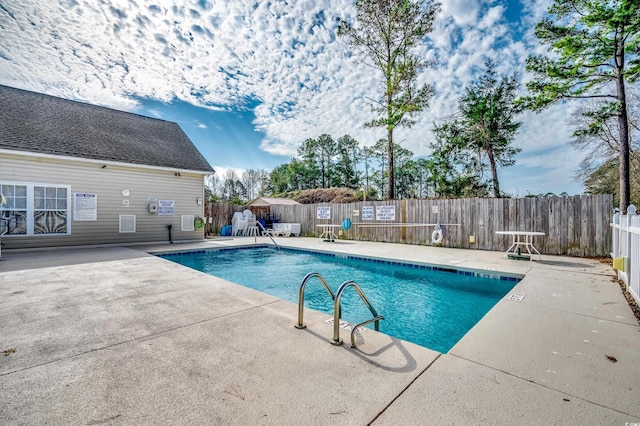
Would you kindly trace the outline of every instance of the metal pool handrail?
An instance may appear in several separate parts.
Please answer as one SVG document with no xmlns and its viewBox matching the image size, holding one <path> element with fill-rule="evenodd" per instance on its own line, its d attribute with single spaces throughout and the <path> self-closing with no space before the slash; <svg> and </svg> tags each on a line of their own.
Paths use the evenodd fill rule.
<svg viewBox="0 0 640 426">
<path fill-rule="evenodd" d="M 305 287 L 310 278 L 316 277 L 321 283 L 333 301 L 335 300 L 334 294 L 324 279 L 319 273 L 315 272 L 311 272 L 304 277 L 301 283 L 299 291 L 298 318 L 298 323 L 294 326 L 299 329 L 303 329 L 307 327 L 303 322 L 304 297 L 304 293 Z"/>
<path fill-rule="evenodd" d="M 345 290 L 350 287 L 354 287 L 360 297 L 373 316 L 373 318 L 357 325 L 352 330 L 351 338 L 352 340 L 352 347 L 355 347 L 354 330 L 359 326 L 367 324 L 371 322 L 375 322 L 375 330 L 379 332 L 379 320 L 385 318 L 379 315 L 366 296 L 358 284 L 354 281 L 349 280 L 341 284 L 336 293 L 334 300 L 334 325 L 333 339 L 331 340 L 331 344 L 336 345 L 341 345 L 343 342 L 339 335 L 339 329 L 341 312 L 340 299 Z"/>
<path fill-rule="evenodd" d="M 358 328 L 366 325 L 370 323 L 375 321 L 376 322 L 375 327 L 376 331 L 380 331 L 378 329 L 378 321 L 380 320 L 384 320 L 384 316 L 375 316 L 375 317 L 355 325 L 353 327 L 351 331 L 351 348 L 357 348 L 356 344 L 355 343 L 355 334 Z"/>
<path fill-rule="evenodd" d="M 279 251 L 279 247 L 275 240 L 274 240 L 270 234 L 266 233 L 266 229 L 262 224 L 260 221 L 256 221 L 256 224 L 264 231 L 263 234 L 263 236 L 265 232 L 268 237 L 269 237 Z"/>
</svg>

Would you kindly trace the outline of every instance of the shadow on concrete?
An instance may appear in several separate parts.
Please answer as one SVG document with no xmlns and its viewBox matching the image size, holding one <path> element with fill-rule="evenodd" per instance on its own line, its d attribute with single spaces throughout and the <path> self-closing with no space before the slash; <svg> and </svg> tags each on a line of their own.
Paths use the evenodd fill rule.
<svg viewBox="0 0 640 426">
<path fill-rule="evenodd" d="M 389 372 L 406 373 L 411 372 L 417 369 L 418 365 L 416 360 L 406 348 L 401 340 L 388 336 L 392 341 L 373 352 L 368 353 L 363 351 L 359 348 L 354 349 L 350 347 L 350 337 L 346 337 L 343 344 L 340 345 L 340 349 L 349 351 L 353 355 L 372 365 Z M 395 349 L 402 354 L 406 361 L 403 365 L 385 365 L 375 360 L 381 359 L 385 353 Z M 330 338 L 312 330 L 306 327 L 303 331 L 308 333 L 319 339 L 327 342 L 327 345 L 330 345 Z M 436 360 L 440 355 L 438 353 Z M 391 357 L 393 360 L 395 357 Z"/>
<path fill-rule="evenodd" d="M 535 263 L 553 266 L 572 268 L 589 269 L 594 268 L 594 265 L 583 263 L 567 261 L 555 260 L 540 260 Z"/>
</svg>

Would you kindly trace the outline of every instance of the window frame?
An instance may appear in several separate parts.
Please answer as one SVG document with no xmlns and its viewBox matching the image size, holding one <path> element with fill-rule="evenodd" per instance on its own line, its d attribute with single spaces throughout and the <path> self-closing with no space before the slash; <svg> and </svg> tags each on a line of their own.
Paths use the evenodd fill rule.
<svg viewBox="0 0 640 426">
<path fill-rule="evenodd" d="M 7 233 L 2 237 L 50 237 L 71 235 L 71 225 L 72 221 L 71 214 L 71 185 L 66 185 L 55 183 L 42 183 L 30 182 L 8 181 L 0 181 L 0 185 L 7 186 L 21 186 L 26 187 L 26 226 L 26 233 L 18 234 L 11 234 Z M 48 233 L 40 233 L 36 232 L 35 219 L 35 213 L 43 211 L 51 211 L 64 212 L 66 221 L 66 232 Z M 46 208 L 47 199 L 46 192 L 49 188 L 56 188 L 56 201 L 64 199 L 63 197 L 58 197 L 57 193 L 59 189 L 66 189 L 66 209 L 50 208 Z M 35 208 L 35 187 L 42 187 L 46 190 L 43 198 L 44 204 L 44 208 Z M 0 210 L 9 210 L 1 206 Z M 13 207 L 10 211 L 17 211 Z"/>
</svg>

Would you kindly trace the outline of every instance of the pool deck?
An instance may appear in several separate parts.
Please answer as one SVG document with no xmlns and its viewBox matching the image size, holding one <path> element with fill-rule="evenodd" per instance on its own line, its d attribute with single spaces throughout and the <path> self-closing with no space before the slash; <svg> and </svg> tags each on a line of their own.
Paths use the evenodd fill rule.
<svg viewBox="0 0 640 426">
<path fill-rule="evenodd" d="M 345 345 L 331 346 L 332 328 L 324 322 L 329 316 L 305 309 L 306 330 L 296 330 L 297 305 L 214 277 L 148 254 L 152 252 L 224 247 L 271 242 L 268 238 L 216 238 L 199 243 L 63 249 L 26 252 L 3 250 L 0 275 L 0 425 L 29 424 L 99 425 L 106 424 L 368 425 L 503 424 L 622 425 L 640 423 L 640 328 L 615 279 L 611 266 L 594 260 L 543 255 L 541 262 L 506 260 L 504 253 L 395 244 L 342 241 L 330 243 L 311 238 L 276 238 L 279 245 L 450 266 L 502 274 L 527 274 L 448 354 L 442 354 L 368 330 L 358 337 L 358 349 L 350 349 L 348 332 L 342 331 Z M 525 296 L 521 301 L 508 300 L 513 293 Z"/>
</svg>

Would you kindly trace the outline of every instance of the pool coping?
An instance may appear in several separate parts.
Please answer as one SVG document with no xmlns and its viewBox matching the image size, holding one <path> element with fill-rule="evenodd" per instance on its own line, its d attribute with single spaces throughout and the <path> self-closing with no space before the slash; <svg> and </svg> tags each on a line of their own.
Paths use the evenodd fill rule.
<svg viewBox="0 0 640 426">
<path fill-rule="evenodd" d="M 370 256 L 347 255 L 329 251 L 324 251 L 287 247 L 279 247 L 284 250 L 292 252 L 314 254 L 346 259 L 359 260 L 367 262 L 387 264 L 394 266 L 401 266 L 432 271 L 447 272 L 468 276 L 473 276 L 481 278 L 495 279 L 518 282 L 522 280 L 525 276 L 524 274 L 508 273 L 509 272 L 491 273 L 483 270 L 468 268 L 462 268 L 440 264 L 420 262 L 411 262 L 394 260 L 382 257 Z M 165 251 L 159 252 L 149 252 L 161 258 L 167 257 L 203 253 L 217 251 L 246 250 L 246 249 L 267 248 L 276 249 L 273 244 L 268 244 L 260 244 L 232 247 L 211 248 L 190 250 L 180 250 L 169 252 Z"/>
<path fill-rule="evenodd" d="M 168 251 L 152 254 L 163 259 L 171 260 L 172 257 L 177 257 L 229 251 L 244 251 L 265 248 L 276 251 L 281 250 L 286 252 L 316 255 L 328 258 L 353 260 L 368 263 L 402 267 L 413 270 L 449 273 L 466 277 L 482 278 L 486 279 L 512 283 L 512 285 L 505 294 L 496 299 L 494 304 L 487 310 L 485 314 L 502 299 L 506 297 L 512 298 L 519 295 L 512 293 L 513 288 L 525 277 L 521 275 L 503 273 L 497 274 L 484 271 L 450 267 L 443 265 L 402 261 L 372 256 L 361 256 L 349 254 L 342 254 L 330 251 L 322 251 L 300 248 L 276 247 L 272 244 L 254 244 L 234 247 L 229 247 Z M 450 347 L 445 351 L 427 346 L 425 348 L 442 353 L 447 353 L 471 330 L 472 326 L 451 345 L 442 345 Z M 355 327 L 356 324 L 341 320 L 350 327 Z M 216 276 L 207 272 L 194 268 L 194 270 Z M 347 281 L 349 277 L 344 277 L 343 282 Z M 322 314 L 333 315 L 327 311 Z M 333 323 L 334 319 L 329 319 L 328 322 Z M 296 303 L 294 299 L 289 302 Z M 418 345 L 421 343 L 411 342 Z M 244 286 L 242 283 L 235 283 Z M 402 337 L 392 336 L 401 339 Z M 483 315 L 478 320 L 482 320 Z M 252 286 L 245 287 L 253 288 Z"/>
</svg>

